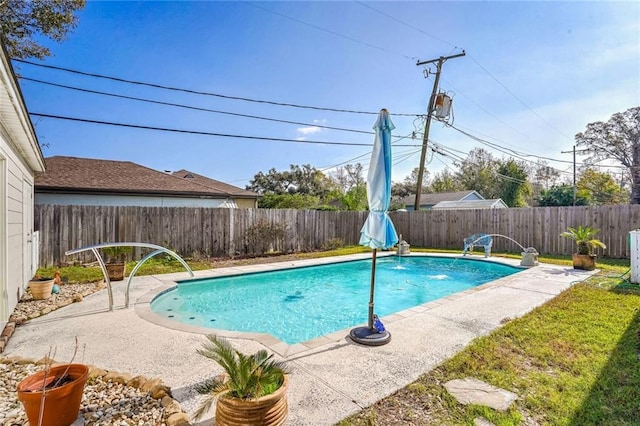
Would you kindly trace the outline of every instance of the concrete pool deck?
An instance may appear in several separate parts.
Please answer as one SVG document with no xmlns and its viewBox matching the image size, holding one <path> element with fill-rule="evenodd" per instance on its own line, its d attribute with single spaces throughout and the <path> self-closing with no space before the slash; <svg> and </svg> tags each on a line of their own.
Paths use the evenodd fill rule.
<svg viewBox="0 0 640 426">
<path fill-rule="evenodd" d="M 405 386 L 462 349 L 475 338 L 490 333 L 506 319 L 519 317 L 551 299 L 574 283 L 586 279 L 595 272 L 580 271 L 564 266 L 542 264 L 493 282 L 381 318 L 393 337 L 389 344 L 377 347 L 362 346 L 350 341 L 347 329 L 308 342 L 288 345 L 268 335 L 224 332 L 238 350 L 249 353 L 262 349 L 272 351 L 286 361 L 291 374 L 288 396 L 290 410 L 288 425 L 331 425 Z M 126 281 L 113 283 L 114 311 L 109 311 L 106 289 L 95 293 L 76 303 L 25 323 L 15 330 L 3 355 L 42 358 L 52 347 L 56 349 L 55 359 L 63 361 L 71 359 L 76 335 L 81 346 L 76 361 L 95 365 L 110 370 L 161 378 L 187 413 L 194 413 L 199 398 L 192 386 L 221 371 L 216 364 L 196 353 L 212 329 L 199 329 L 168 321 L 162 325 L 157 318 L 151 323 L 149 304 L 153 294 L 176 284 L 174 280 L 189 278 L 185 273 L 137 277 L 132 281 L 131 300 L 137 301 L 128 309 L 124 307 Z M 195 271 L 196 277 L 203 277 L 264 271 L 340 261 L 370 258 L 370 254 L 357 255 Z M 490 260 L 517 266 L 520 260 L 492 258 Z M 470 256 L 475 260 L 485 260 L 478 256 Z"/>
</svg>

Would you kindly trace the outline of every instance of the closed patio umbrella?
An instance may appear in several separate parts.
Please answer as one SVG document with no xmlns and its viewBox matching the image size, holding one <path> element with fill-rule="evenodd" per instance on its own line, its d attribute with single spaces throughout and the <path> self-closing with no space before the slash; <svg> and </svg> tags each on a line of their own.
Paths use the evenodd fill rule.
<svg viewBox="0 0 640 426">
<path fill-rule="evenodd" d="M 367 179 L 367 191 L 369 214 L 361 230 L 360 244 L 373 248 L 368 321 L 367 326 L 354 328 L 350 332 L 350 336 L 355 342 L 367 345 L 381 345 L 390 342 L 391 336 L 377 320 L 374 325 L 374 296 L 377 249 L 384 249 L 392 247 L 399 241 L 393 224 L 387 213 L 389 208 L 391 193 L 391 130 L 395 128 L 386 109 L 382 109 L 374 126 L 375 137 Z"/>
</svg>

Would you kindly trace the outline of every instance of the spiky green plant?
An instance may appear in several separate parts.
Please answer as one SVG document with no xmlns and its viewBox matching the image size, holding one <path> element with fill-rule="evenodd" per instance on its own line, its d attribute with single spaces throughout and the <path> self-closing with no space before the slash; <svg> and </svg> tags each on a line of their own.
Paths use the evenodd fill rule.
<svg viewBox="0 0 640 426">
<path fill-rule="evenodd" d="M 196 387 L 197 392 L 207 396 L 194 415 L 199 418 L 210 409 L 213 403 L 220 397 L 229 397 L 243 399 L 254 399 L 274 393 L 283 383 L 286 370 L 283 362 L 273 360 L 273 354 L 269 355 L 266 350 L 261 350 L 252 355 L 246 355 L 234 349 L 229 342 L 214 335 L 207 335 L 208 342 L 204 343 L 202 349 L 197 350 L 197 353 L 215 361 L 223 368 L 226 374 L 224 378 L 213 378 Z"/>
<path fill-rule="evenodd" d="M 591 255 L 597 246 L 606 250 L 606 245 L 594 237 L 599 233 L 599 229 L 588 227 L 579 226 L 576 228 L 568 227 L 566 231 L 560 234 L 560 236 L 570 238 L 576 242 L 578 249 L 578 254 L 587 255 Z"/>
</svg>

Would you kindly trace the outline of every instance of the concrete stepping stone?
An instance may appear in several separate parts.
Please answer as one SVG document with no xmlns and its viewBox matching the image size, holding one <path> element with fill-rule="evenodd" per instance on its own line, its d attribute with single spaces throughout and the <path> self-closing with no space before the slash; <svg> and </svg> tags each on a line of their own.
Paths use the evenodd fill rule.
<svg viewBox="0 0 640 426">
<path fill-rule="evenodd" d="M 508 391 L 488 384 L 474 378 L 467 378 L 451 380 L 443 385 L 447 390 L 458 402 L 466 405 L 473 404 L 487 406 L 499 411 L 506 411 L 513 401 L 517 400 L 517 394 Z"/>
<path fill-rule="evenodd" d="M 482 417 L 479 417 L 474 419 L 474 426 L 496 426 L 495 424 L 488 420 Z"/>
</svg>

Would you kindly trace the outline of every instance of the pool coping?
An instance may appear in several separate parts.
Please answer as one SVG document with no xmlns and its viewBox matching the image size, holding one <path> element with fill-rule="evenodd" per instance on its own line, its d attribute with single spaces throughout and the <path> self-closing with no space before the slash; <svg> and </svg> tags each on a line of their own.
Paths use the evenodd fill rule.
<svg viewBox="0 0 640 426">
<path fill-rule="evenodd" d="M 156 297 L 177 287 L 179 282 L 203 279 L 225 277 L 283 270 L 353 261 L 371 259 L 371 253 L 356 254 L 264 264 L 239 266 L 198 271 L 193 278 L 176 280 L 162 279 L 163 284 L 150 290 L 138 298 L 134 305 L 134 311 L 142 319 L 157 325 L 179 331 L 204 335 L 213 334 L 221 337 L 256 341 L 285 359 L 292 356 L 302 356 L 309 352 L 324 348 L 344 341 L 352 328 L 367 324 L 359 324 L 302 342 L 289 344 L 268 333 L 232 331 L 187 324 L 166 318 L 151 310 L 151 303 Z M 521 269 L 521 271 L 499 279 L 419 305 L 381 317 L 382 322 L 388 325 L 412 316 L 417 315 L 453 302 L 469 295 L 488 289 L 505 285 L 519 277 L 521 273 L 536 266 L 520 266 L 520 260 L 500 257 L 490 257 L 444 253 L 430 253 L 419 252 L 406 254 L 401 257 L 444 257 L 501 264 Z M 395 252 L 383 252 L 378 253 L 378 257 L 398 256 Z"/>
</svg>

